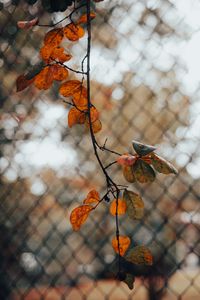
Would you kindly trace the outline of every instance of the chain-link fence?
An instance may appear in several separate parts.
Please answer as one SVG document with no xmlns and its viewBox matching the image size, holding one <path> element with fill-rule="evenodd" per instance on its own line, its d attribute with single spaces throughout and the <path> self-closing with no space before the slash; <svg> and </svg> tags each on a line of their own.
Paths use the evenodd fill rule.
<svg viewBox="0 0 200 300">
<path fill-rule="evenodd" d="M 140 192 L 145 202 L 145 216 L 141 222 L 131 222 L 125 218 L 120 218 L 121 232 L 131 237 L 134 244 L 146 244 L 154 253 L 154 264 L 150 272 L 144 268 L 135 269 L 136 278 L 134 291 L 130 291 L 125 284 L 111 279 L 110 267 L 115 257 L 111 244 L 111 239 L 115 234 L 115 220 L 109 213 L 109 204 L 105 202 L 94 211 L 80 231 L 74 233 L 69 222 L 69 215 L 72 209 L 85 198 L 88 191 L 95 187 L 103 193 L 105 185 L 103 176 L 96 163 L 89 137 L 83 128 L 77 125 L 70 130 L 67 125 L 67 112 L 69 108 L 64 104 L 58 92 L 58 85 L 54 84 L 53 88 L 47 92 L 39 92 L 34 86 L 20 93 L 15 92 L 15 81 L 17 76 L 39 61 L 39 52 L 46 29 L 36 27 L 32 30 L 23 31 L 16 28 L 16 22 L 39 14 L 41 24 L 51 22 L 51 16 L 43 12 L 38 5 L 29 6 L 23 2 L 15 8 L 9 1 L 4 1 L 4 7 L 0 12 L 0 65 L 1 137 L 0 168 L 1 172 L 0 231 L 0 299 L 32 299 L 68 299 L 72 300 L 85 299 L 113 299 L 117 300 L 130 299 L 169 299 L 200 300 L 200 272 L 199 265 L 200 243 L 199 237 L 200 215 L 199 209 L 200 189 L 200 164 L 199 147 L 200 143 L 199 64 L 200 26 L 199 15 L 200 1 L 145 0 L 105 1 L 98 4 L 97 18 L 93 21 L 91 64 L 92 85 L 92 97 L 96 106 L 101 112 L 103 130 L 96 136 L 103 145 L 106 137 L 108 147 L 123 153 L 131 151 L 131 140 L 135 139 L 148 144 L 158 145 L 158 152 L 175 164 L 179 171 L 177 176 L 165 176 L 160 174 L 152 185 L 132 185 L 133 190 Z M 85 53 L 86 37 L 77 43 L 66 45 L 73 54 L 77 69 Z M 120 168 L 113 165 L 110 171 L 118 183 L 125 184 Z M 115 159 L 114 155 L 102 152 L 104 163 L 109 163 Z M 54 21 L 61 19 L 62 14 L 53 14 Z"/>
</svg>

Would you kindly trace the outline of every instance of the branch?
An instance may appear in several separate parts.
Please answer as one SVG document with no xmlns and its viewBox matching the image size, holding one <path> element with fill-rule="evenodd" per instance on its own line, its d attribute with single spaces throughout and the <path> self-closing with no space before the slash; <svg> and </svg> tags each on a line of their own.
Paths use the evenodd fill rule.
<svg viewBox="0 0 200 300">
<path fill-rule="evenodd" d="M 75 8 L 75 6 L 72 12 L 59 21 L 55 23 L 51 24 L 37 24 L 37 26 L 42 27 L 49 27 L 51 28 L 56 26 L 65 20 L 69 18 L 71 21 L 72 23 L 72 16 L 76 11 L 85 6 L 87 5 L 85 4 L 83 4 L 79 6 Z"/>
<path fill-rule="evenodd" d="M 87 0 L 87 30 L 88 34 L 87 43 L 87 53 L 82 63 L 82 69 L 83 67 L 83 63 L 86 58 L 87 58 L 87 80 L 88 102 L 88 115 L 90 134 L 93 147 L 96 158 L 105 176 L 107 184 L 107 188 L 109 192 L 109 189 L 113 195 L 114 198 L 116 198 L 116 236 L 118 243 L 118 250 L 120 250 L 119 235 L 119 229 L 118 210 L 118 201 L 120 190 L 117 185 L 112 179 L 109 175 L 100 158 L 98 152 L 98 148 L 101 150 L 106 150 L 116 154 L 121 155 L 113 151 L 106 148 L 104 142 L 104 146 L 101 147 L 97 142 L 94 134 L 92 126 L 91 113 L 91 107 L 90 86 L 90 63 L 91 41 L 91 21 L 90 16 L 91 0 Z M 119 273 L 121 269 L 121 259 L 120 254 L 118 259 Z"/>
</svg>

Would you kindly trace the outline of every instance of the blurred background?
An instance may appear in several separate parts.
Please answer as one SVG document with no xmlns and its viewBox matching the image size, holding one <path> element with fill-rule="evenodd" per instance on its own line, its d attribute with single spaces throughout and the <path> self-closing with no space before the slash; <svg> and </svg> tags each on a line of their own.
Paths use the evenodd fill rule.
<svg viewBox="0 0 200 300">
<path fill-rule="evenodd" d="M 143 300 L 147 299 L 194 300 L 200 299 L 200 269 L 199 265 L 200 245 L 200 150 L 200 84 L 199 80 L 200 26 L 199 16 L 200 4 L 199 0 L 130 0 L 104 1 L 97 4 L 97 16 L 92 25 L 92 50 L 91 57 L 92 99 L 100 111 L 104 129 L 96 137 L 102 145 L 107 137 L 107 146 L 122 153 L 131 151 L 131 139 L 158 146 L 157 152 L 173 163 L 180 172 L 177 176 L 158 175 L 156 181 L 150 185 L 130 185 L 131 189 L 141 194 L 145 203 L 145 218 L 139 222 L 132 222 L 124 216 L 120 218 L 121 233 L 131 237 L 134 245 L 147 245 L 154 254 L 154 265 L 150 273 L 144 268 L 136 269 L 135 289 L 130 291 L 125 284 L 110 279 L 110 267 L 115 257 L 110 241 L 115 234 L 115 220 L 109 213 L 109 204 L 105 202 L 94 211 L 79 232 L 73 232 L 69 220 L 70 211 L 82 202 L 89 190 L 95 187 L 103 194 L 105 187 L 104 178 L 96 162 L 88 133 L 79 125 L 69 129 L 67 125 L 68 108 L 58 93 L 59 84 L 54 83 L 53 88 L 45 92 L 37 90 L 34 85 L 22 92 L 16 93 L 15 81 L 18 76 L 40 61 L 39 52 L 46 29 L 37 27 L 31 30 L 18 30 L 16 21 L 30 19 L 37 15 L 43 25 L 63 19 L 64 13 L 49 14 L 42 9 L 40 4 L 30 5 L 22 1 L 16 7 L 8 0 L 1 0 L 0 24 L 0 173 L 0 299 L 29 300 L 86 299 L 93 300 L 110 299 L 121 300 L 126 299 Z M 69 66 L 80 70 L 80 64 L 85 55 L 87 35 L 77 43 L 63 43 L 73 56 Z M 119 184 L 126 184 L 122 176 L 120 167 L 114 165 L 109 171 Z M 105 164 L 115 160 L 115 155 L 106 152 L 101 154 Z"/>
</svg>

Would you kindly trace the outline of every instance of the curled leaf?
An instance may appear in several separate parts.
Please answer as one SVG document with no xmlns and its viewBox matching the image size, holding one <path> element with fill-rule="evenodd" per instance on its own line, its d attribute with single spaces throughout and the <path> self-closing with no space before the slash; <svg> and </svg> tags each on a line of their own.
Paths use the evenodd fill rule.
<svg viewBox="0 0 200 300">
<path fill-rule="evenodd" d="M 132 143 L 134 149 L 139 156 L 143 156 L 147 155 L 156 150 L 156 148 L 154 146 L 143 144 L 137 141 L 133 140 Z"/>
<path fill-rule="evenodd" d="M 38 18 L 35 18 L 30 21 L 18 21 L 17 24 L 18 28 L 23 29 L 29 29 L 38 24 Z"/>
<path fill-rule="evenodd" d="M 151 166 L 146 163 L 146 162 L 139 158 L 133 166 L 133 173 L 137 181 L 141 182 L 139 183 L 144 183 L 153 182 L 155 179 L 155 173 Z"/>
<path fill-rule="evenodd" d="M 72 23 L 68 25 L 63 28 L 63 30 L 65 37 L 71 41 L 76 41 L 80 39 L 80 38 L 84 36 L 84 30 L 81 26 L 73 24 L 74 23 Z"/>
<path fill-rule="evenodd" d="M 135 182 L 135 180 L 136 180 L 134 175 L 133 172 L 132 166 L 122 166 L 123 168 L 123 173 L 124 177 L 127 181 L 131 183 Z"/>
<path fill-rule="evenodd" d="M 118 214 L 118 215 L 122 215 L 126 213 L 127 207 L 126 201 L 122 200 L 123 199 L 118 199 L 118 208 L 117 205 L 117 201 L 115 198 L 110 205 L 110 213 L 114 216 L 116 216 L 116 209 Z"/>
<path fill-rule="evenodd" d="M 124 278 L 123 282 L 126 283 L 130 290 L 132 290 L 134 286 L 134 283 L 135 279 L 134 275 L 133 275 L 129 273 L 127 273 L 125 279 Z"/>
<path fill-rule="evenodd" d="M 124 154 L 117 158 L 117 161 L 120 165 L 125 166 L 130 166 L 134 164 L 137 158 L 135 156 L 128 154 Z"/>
<path fill-rule="evenodd" d="M 84 124 L 85 122 L 86 117 L 84 112 L 79 111 L 79 110 L 74 107 L 70 109 L 68 115 L 68 126 L 71 128 L 73 125 L 78 124 Z"/>
<path fill-rule="evenodd" d="M 125 189 L 123 195 L 123 200 L 126 202 L 127 206 L 127 210 L 128 216 L 132 219 L 140 219 L 143 217 L 144 211 L 144 203 L 142 199 L 138 194 L 131 191 Z"/>
<path fill-rule="evenodd" d="M 153 259 L 152 255 L 150 251 L 147 247 L 143 246 L 137 246 L 131 249 L 130 249 L 125 258 L 128 261 L 134 264 L 141 265 L 152 265 L 153 263 Z"/>
<path fill-rule="evenodd" d="M 87 14 L 82 15 L 79 19 L 78 18 L 77 24 L 82 24 L 80 23 L 85 24 L 87 23 Z M 90 12 L 90 20 L 93 20 L 96 16 L 97 15 L 93 12 Z"/>
<path fill-rule="evenodd" d="M 120 256 L 124 256 L 124 255 L 129 247 L 131 242 L 130 238 L 127 236 L 119 236 L 119 244 L 118 246 L 118 241 L 117 237 L 114 237 L 112 240 L 112 246 L 116 253 L 120 254 Z"/>
<path fill-rule="evenodd" d="M 100 201 L 100 197 L 98 192 L 96 190 L 92 190 L 88 193 L 87 198 L 82 202 L 85 204 L 95 204 L 99 202 Z"/>
<path fill-rule="evenodd" d="M 155 170 L 159 172 L 160 173 L 167 174 L 174 173 L 172 174 L 177 174 L 178 172 L 176 168 L 169 162 L 163 158 L 159 156 L 156 154 L 152 154 L 151 157 L 151 163 Z"/>
<path fill-rule="evenodd" d="M 70 215 L 70 222 L 73 228 L 73 230 L 78 231 L 80 229 L 81 225 L 83 225 L 87 219 L 90 211 L 93 209 L 92 206 L 88 205 L 84 205 L 74 208 Z"/>
</svg>

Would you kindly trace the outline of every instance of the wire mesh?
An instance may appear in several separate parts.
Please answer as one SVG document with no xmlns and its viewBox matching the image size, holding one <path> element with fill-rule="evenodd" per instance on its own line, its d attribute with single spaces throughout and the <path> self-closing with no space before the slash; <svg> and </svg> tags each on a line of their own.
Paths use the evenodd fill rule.
<svg viewBox="0 0 200 300">
<path fill-rule="evenodd" d="M 46 29 L 37 28 L 27 31 L 17 29 L 16 22 L 36 14 L 40 15 L 41 24 L 62 18 L 61 14 L 47 15 L 37 5 L 31 6 L 23 3 L 16 7 L 12 6 L 8 1 L 4 1 L 4 7 L 0 12 L 0 101 L 1 105 L 0 120 L 1 124 L 0 133 L 1 150 L 0 155 L 1 184 L 0 193 L 0 293 L 1 299 L 39 299 L 120 299 L 184 299 L 194 300 L 200 298 L 200 279 L 199 258 L 200 250 L 199 227 L 200 223 L 199 200 L 199 165 L 200 161 L 199 152 L 199 118 L 200 106 L 198 101 L 199 93 L 198 63 L 199 19 L 197 13 L 200 5 L 198 1 L 151 1 L 105 1 L 98 4 L 98 15 L 93 23 L 91 63 L 92 89 L 92 97 L 101 114 L 103 129 L 98 135 L 98 139 L 103 144 L 106 137 L 110 148 L 123 153 L 130 151 L 131 139 L 159 146 L 158 152 L 175 163 L 180 173 L 176 176 L 159 175 L 153 185 L 135 185 L 131 188 L 141 193 L 145 203 L 145 218 L 139 222 L 131 222 L 125 218 L 120 219 L 121 232 L 131 237 L 134 245 L 145 244 L 152 250 L 155 262 L 151 274 L 144 268 L 136 268 L 135 288 L 132 292 L 122 283 L 110 279 L 110 271 L 112 263 L 115 258 L 111 245 L 111 239 L 115 234 L 115 221 L 109 214 L 109 204 L 105 203 L 93 213 L 80 232 L 73 233 L 69 221 L 69 215 L 72 209 L 84 199 L 88 191 L 94 187 L 103 192 L 106 184 L 96 162 L 88 134 L 79 126 L 69 129 L 67 125 L 67 107 L 61 98 L 56 83 L 49 92 L 39 92 L 33 87 L 19 93 L 15 93 L 15 81 L 17 76 L 39 61 L 39 52 Z M 77 69 L 85 53 L 86 37 L 77 44 L 66 44 L 73 56 Z M 125 184 L 120 168 L 114 165 L 110 171 L 117 182 Z M 116 158 L 112 154 L 101 153 L 105 165 Z"/>
</svg>

